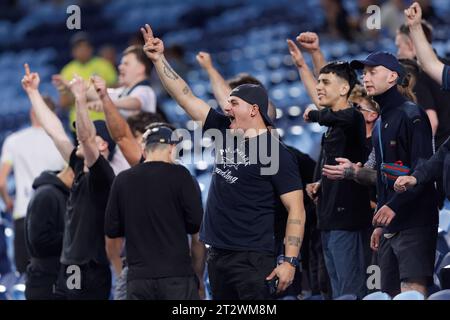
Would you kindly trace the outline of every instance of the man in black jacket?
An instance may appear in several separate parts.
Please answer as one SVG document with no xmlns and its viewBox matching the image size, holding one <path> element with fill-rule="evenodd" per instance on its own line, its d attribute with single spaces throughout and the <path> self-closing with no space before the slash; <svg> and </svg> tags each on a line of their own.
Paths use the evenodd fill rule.
<svg viewBox="0 0 450 320">
<path fill-rule="evenodd" d="M 74 173 L 70 167 L 67 167 L 59 173 L 44 171 L 40 176 L 36 178 L 33 184 L 34 193 L 28 206 L 25 224 L 25 237 L 27 249 L 30 256 L 30 262 L 27 268 L 27 275 L 25 296 L 27 300 L 44 299 L 57 299 L 58 297 L 55 293 L 55 286 L 60 266 L 59 260 L 61 255 L 64 227 L 64 216 L 66 209 L 66 204 L 74 178 Z"/>
<path fill-rule="evenodd" d="M 384 227 L 384 235 L 381 239 L 378 254 L 381 271 L 381 290 L 395 296 L 400 291 L 417 290 L 426 295 L 427 280 L 432 279 L 435 254 L 438 216 L 436 192 L 432 182 L 427 183 L 420 187 L 401 194 L 396 194 L 393 187 L 396 173 L 389 173 L 383 168 L 401 165 L 404 170 L 414 170 L 419 162 L 432 157 L 432 137 L 431 126 L 425 111 L 415 104 L 406 100 L 399 91 L 397 83 L 403 83 L 402 78 L 404 71 L 396 58 L 391 54 L 384 52 L 371 53 L 365 60 L 354 60 L 351 64 L 354 69 L 363 69 L 363 81 L 367 92 L 380 105 L 381 117 L 373 131 L 373 143 L 376 155 L 378 210 L 373 219 L 373 224 L 378 227 Z M 375 228 L 374 234 L 381 234 L 382 228 Z"/>
</svg>

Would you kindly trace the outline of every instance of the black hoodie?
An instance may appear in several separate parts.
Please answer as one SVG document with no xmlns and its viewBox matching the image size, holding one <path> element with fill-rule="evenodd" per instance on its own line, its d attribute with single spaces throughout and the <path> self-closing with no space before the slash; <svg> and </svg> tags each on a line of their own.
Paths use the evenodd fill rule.
<svg viewBox="0 0 450 320">
<path fill-rule="evenodd" d="M 66 203 L 70 191 L 57 176 L 57 172 L 45 171 L 33 181 L 33 188 L 35 191 L 29 203 L 25 223 L 25 235 L 27 248 L 31 257 L 31 264 L 34 269 L 45 269 L 40 271 L 53 272 L 57 272 L 59 265 L 59 259 L 61 254 L 64 226 L 64 217 L 66 209 Z"/>
</svg>

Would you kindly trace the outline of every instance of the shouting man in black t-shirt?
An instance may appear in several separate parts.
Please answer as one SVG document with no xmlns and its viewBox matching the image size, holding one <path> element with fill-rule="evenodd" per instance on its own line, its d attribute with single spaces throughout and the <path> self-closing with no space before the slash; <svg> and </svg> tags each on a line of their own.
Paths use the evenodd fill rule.
<svg viewBox="0 0 450 320">
<path fill-rule="evenodd" d="M 36 114 L 48 135 L 52 138 L 57 148 L 74 172 L 75 178 L 70 193 L 67 205 L 61 262 L 61 269 L 58 281 L 58 291 L 67 299 L 109 299 L 111 284 L 111 274 L 105 250 L 104 223 L 104 215 L 110 188 L 115 176 L 107 158 L 112 156 L 115 145 L 108 133 L 104 121 L 97 121 L 93 122 L 89 119 L 86 102 L 86 84 L 79 76 L 75 77 L 71 83 L 71 89 L 76 99 L 76 126 L 79 145 L 76 149 L 67 135 L 59 119 L 50 111 L 39 93 L 38 86 L 40 81 L 37 73 L 31 73 L 26 64 L 26 74 L 22 81 L 23 87 L 27 93 Z"/>
<path fill-rule="evenodd" d="M 230 93 L 225 111 L 225 116 L 214 110 L 205 102 L 195 96 L 185 82 L 170 66 L 164 56 L 163 41 L 154 37 L 150 26 L 141 29 L 145 42 L 144 50 L 152 62 L 164 86 L 171 95 L 195 121 L 200 121 L 204 131 L 214 131 L 216 154 L 216 162 L 201 230 L 201 240 L 211 246 L 208 256 L 208 267 L 213 299 L 265 299 L 270 297 L 271 290 L 280 292 L 285 290 L 292 282 L 298 262 L 297 258 L 303 237 L 305 217 L 301 182 L 294 158 L 267 128 L 272 123 L 267 115 L 268 101 L 267 93 L 262 87 L 255 85 L 242 85 L 236 88 Z M 279 197 L 289 213 L 286 229 L 285 246 L 285 253 L 280 259 L 276 267 L 274 249 L 274 219 L 277 197 Z M 237 145 L 233 143 L 234 138 L 241 142 Z M 268 155 L 269 162 L 262 157 Z"/>
</svg>

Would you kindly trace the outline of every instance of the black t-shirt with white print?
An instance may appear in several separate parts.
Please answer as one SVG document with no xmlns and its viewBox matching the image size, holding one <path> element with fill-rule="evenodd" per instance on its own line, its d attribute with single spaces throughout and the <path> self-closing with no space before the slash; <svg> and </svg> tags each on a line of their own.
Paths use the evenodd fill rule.
<svg viewBox="0 0 450 320">
<path fill-rule="evenodd" d="M 229 129 L 230 119 L 211 108 L 203 128 L 205 135 L 211 134 L 215 142 L 216 154 L 216 162 L 209 191 L 206 210 L 201 228 L 200 235 L 201 240 L 210 245 L 217 248 L 232 250 L 245 250 L 274 253 L 274 224 L 277 197 L 289 192 L 302 189 L 302 185 L 298 170 L 298 165 L 295 158 L 280 141 L 266 131 L 258 136 L 248 139 L 239 139 L 232 147 L 229 139 L 227 149 L 227 137 L 233 139 Z M 218 139 L 210 129 L 216 129 L 223 139 Z M 255 144 L 257 152 L 253 152 Z"/>
</svg>

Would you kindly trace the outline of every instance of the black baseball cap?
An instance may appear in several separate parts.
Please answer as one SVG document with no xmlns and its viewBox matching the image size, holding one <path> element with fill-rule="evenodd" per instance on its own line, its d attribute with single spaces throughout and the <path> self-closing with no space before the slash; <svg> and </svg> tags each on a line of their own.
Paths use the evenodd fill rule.
<svg viewBox="0 0 450 320">
<path fill-rule="evenodd" d="M 178 138 L 174 139 L 174 130 L 169 126 L 162 123 L 160 124 L 154 124 L 150 125 L 146 132 L 144 133 L 143 138 L 145 142 L 145 146 L 151 143 L 172 144 L 177 144 L 182 141 L 182 138 Z"/>
<path fill-rule="evenodd" d="M 253 84 L 243 84 L 238 86 L 231 91 L 230 96 L 238 97 L 250 104 L 254 104 L 258 105 L 261 115 L 266 125 L 266 126 L 270 126 L 275 127 L 273 123 L 268 115 L 268 106 L 269 102 L 268 95 L 266 89 L 259 85 Z"/>
<path fill-rule="evenodd" d="M 392 53 L 379 51 L 370 54 L 363 60 L 353 60 L 350 64 L 353 69 L 362 69 L 366 66 L 383 66 L 388 69 L 392 71 L 397 72 L 400 77 L 404 74 L 404 69 L 401 65 L 398 60 Z"/>
</svg>

